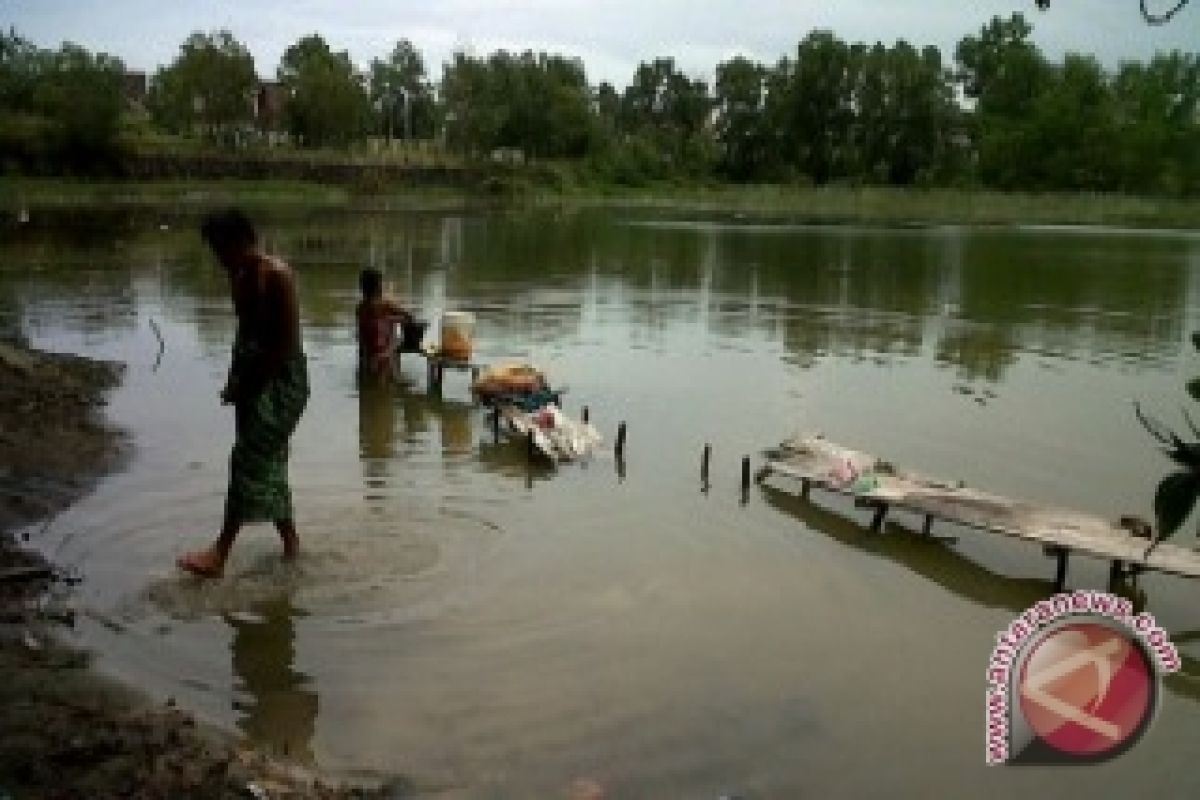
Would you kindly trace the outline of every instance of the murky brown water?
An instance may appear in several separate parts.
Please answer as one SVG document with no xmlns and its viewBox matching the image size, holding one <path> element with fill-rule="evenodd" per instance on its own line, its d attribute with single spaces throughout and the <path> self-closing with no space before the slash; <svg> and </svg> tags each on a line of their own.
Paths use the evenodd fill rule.
<svg viewBox="0 0 1200 800">
<path fill-rule="evenodd" d="M 345 774 L 407 774 L 419 786 L 457 796 L 557 797 L 579 778 L 598 781 L 615 797 L 1010 796 L 1014 793 L 1192 796 L 1200 787 L 1193 756 L 1200 715 L 1200 660 L 1171 682 L 1150 738 L 1117 763 L 1081 771 L 990 770 L 983 767 L 983 670 L 995 632 L 1048 589 L 1053 567 L 1036 548 L 943 526 L 932 542 L 893 527 L 882 537 L 861 530 L 861 513 L 828 498 L 809 506 L 768 487 L 738 504 L 738 460 L 799 430 L 817 430 L 916 467 L 1007 493 L 1104 513 L 1147 512 L 1154 484 L 1168 466 L 1135 423 L 1129 401 L 1140 398 L 1170 416 L 1185 400 L 1183 385 L 1200 367 L 1185 339 L 1200 323 L 1200 235 L 1059 229 L 915 230 L 715 224 L 605 212 L 552 214 L 287 216 L 265 224 L 268 244 L 299 268 L 314 396 L 294 445 L 293 481 L 307 554 L 296 567 L 283 567 L 270 529 L 247 530 L 225 580 L 201 587 L 173 573 L 174 555 L 211 537 L 220 513 L 233 420 L 216 401 L 233 329 L 223 281 L 188 225 L 172 216 L 80 218 L 0 232 L 0 312 L 16 316 L 36 343 L 128 361 L 127 383 L 114 396 L 110 414 L 137 436 L 134 462 L 54 523 L 40 545 L 82 572 L 80 641 L 98 650 L 100 666 L 274 749 Z M 528 477 L 520 447 L 496 447 L 461 375 L 449 375 L 443 402 L 425 396 L 421 364 L 406 363 L 410 385 L 389 394 L 357 392 L 351 322 L 358 269 L 372 263 L 428 316 L 449 307 L 475 310 L 483 358 L 528 357 L 570 387 L 568 411 L 586 404 L 605 433 L 629 421 L 629 457 L 623 481 L 610 458 Z M 1177 635 L 1200 629 L 1200 584 L 1150 575 L 1140 581 L 1152 611 Z M 1074 559 L 1070 584 L 1102 589 L 1108 565 Z M 715 445 L 713 491 L 701 494 L 697 466 L 704 442 Z M 168 346 L 159 367 L 149 319 L 158 321 Z"/>
</svg>

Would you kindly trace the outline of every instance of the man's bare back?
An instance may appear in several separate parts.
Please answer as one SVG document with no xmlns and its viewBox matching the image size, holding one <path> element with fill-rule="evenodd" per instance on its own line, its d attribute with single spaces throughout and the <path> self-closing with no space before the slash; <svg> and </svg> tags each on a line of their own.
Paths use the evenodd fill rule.
<svg viewBox="0 0 1200 800">
<path fill-rule="evenodd" d="M 231 371 L 230 382 L 222 393 L 222 399 L 229 404 L 254 395 L 266 382 L 277 375 L 285 362 L 301 351 L 301 338 L 298 301 L 294 273 L 283 260 L 256 251 L 248 255 L 245 265 L 231 273 L 231 292 L 242 335 L 262 349 L 262 359 L 259 374 L 247 385 L 246 376 L 238 376 Z"/>
</svg>

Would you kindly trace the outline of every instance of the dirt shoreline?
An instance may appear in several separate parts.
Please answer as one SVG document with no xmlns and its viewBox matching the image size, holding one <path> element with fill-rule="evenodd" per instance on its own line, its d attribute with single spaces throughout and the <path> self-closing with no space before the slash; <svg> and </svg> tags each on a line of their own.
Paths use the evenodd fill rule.
<svg viewBox="0 0 1200 800">
<path fill-rule="evenodd" d="M 84 495 L 102 475 L 117 469 L 130 450 L 129 438 L 106 423 L 102 413 L 106 392 L 120 380 L 122 365 L 33 350 L 14 339 L 0 339 L 0 677 L 0 799 L 47 798 L 335 798 L 403 796 L 400 787 L 345 787 L 322 781 L 319 775 L 238 746 L 232 737 L 199 724 L 188 714 L 170 706 L 161 706 L 90 671 L 88 655 L 64 645 L 54 632 L 75 622 L 69 603 L 71 578 L 18 540 L 18 531 L 29 531 Z"/>
</svg>

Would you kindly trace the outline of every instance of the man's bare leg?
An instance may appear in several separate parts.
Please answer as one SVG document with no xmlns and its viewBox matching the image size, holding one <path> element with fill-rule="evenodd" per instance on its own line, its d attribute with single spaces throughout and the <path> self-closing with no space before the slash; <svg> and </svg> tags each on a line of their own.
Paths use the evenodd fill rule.
<svg viewBox="0 0 1200 800">
<path fill-rule="evenodd" d="M 275 525 L 280 536 L 283 541 L 284 555 L 284 560 L 294 560 L 299 554 L 299 541 L 294 522 L 292 519 L 285 520 L 276 520 Z"/>
<path fill-rule="evenodd" d="M 204 550 L 194 551 L 181 556 L 176 563 L 178 567 L 199 577 L 212 578 L 220 577 L 232 546 L 241 528 L 241 520 L 226 517 L 218 538 L 214 545 Z"/>
</svg>

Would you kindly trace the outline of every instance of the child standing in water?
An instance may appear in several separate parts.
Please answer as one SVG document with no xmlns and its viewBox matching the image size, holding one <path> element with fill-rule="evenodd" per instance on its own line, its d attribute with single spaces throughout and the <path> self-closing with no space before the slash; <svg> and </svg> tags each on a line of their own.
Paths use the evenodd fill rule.
<svg viewBox="0 0 1200 800">
<path fill-rule="evenodd" d="M 363 374 L 377 378 L 391 378 L 395 367 L 394 357 L 395 349 L 395 324 L 412 321 L 411 314 L 390 298 L 384 296 L 382 275 L 380 271 L 368 268 L 360 273 L 360 287 L 362 298 L 356 310 L 360 368 Z"/>
</svg>

